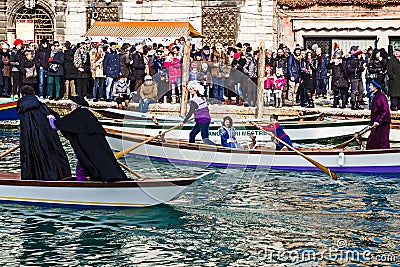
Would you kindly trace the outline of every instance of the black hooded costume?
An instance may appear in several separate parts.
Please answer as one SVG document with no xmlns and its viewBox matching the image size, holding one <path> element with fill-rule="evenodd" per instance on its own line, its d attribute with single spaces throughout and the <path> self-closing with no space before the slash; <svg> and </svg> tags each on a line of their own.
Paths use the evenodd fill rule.
<svg viewBox="0 0 400 267">
<path fill-rule="evenodd" d="M 55 125 L 70 142 L 73 148 L 78 160 L 92 181 L 102 181 L 107 182 L 128 180 L 128 178 L 119 166 L 117 161 L 105 137 L 106 133 L 105 131 L 92 112 L 84 107 L 78 107 L 69 114 L 60 119 L 54 121 Z M 87 102 L 81 96 L 71 97 L 71 99 L 76 103 L 83 106 L 88 106 Z"/>
<path fill-rule="evenodd" d="M 21 178 L 24 180 L 41 180 L 56 181 L 65 178 L 71 177 L 71 171 L 67 156 L 57 133 L 51 127 L 48 122 L 47 115 L 51 114 L 50 109 L 38 100 L 35 95 L 26 95 L 18 100 L 16 111 L 20 114 L 20 144 Z"/>
</svg>

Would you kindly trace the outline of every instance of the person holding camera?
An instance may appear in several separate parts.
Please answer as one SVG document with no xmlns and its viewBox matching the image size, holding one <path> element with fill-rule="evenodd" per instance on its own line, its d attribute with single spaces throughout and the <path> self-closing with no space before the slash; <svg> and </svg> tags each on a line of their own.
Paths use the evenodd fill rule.
<svg viewBox="0 0 400 267">
<path fill-rule="evenodd" d="M 48 90 L 49 100 L 53 99 L 53 90 L 55 85 L 55 99 L 57 102 L 60 98 L 60 80 L 61 78 L 64 74 L 64 70 L 63 66 L 64 62 L 64 54 L 62 50 L 58 41 L 54 41 L 51 52 L 49 60 L 48 77 Z"/>
<path fill-rule="evenodd" d="M 349 85 L 347 77 L 346 68 L 342 60 L 342 52 L 334 53 L 330 62 L 327 68 L 332 70 L 332 75 L 331 86 L 333 93 L 334 97 L 333 104 L 333 108 L 339 107 L 339 93 L 341 97 L 341 108 L 345 108 L 347 103 L 347 97 L 348 93 Z"/>
</svg>

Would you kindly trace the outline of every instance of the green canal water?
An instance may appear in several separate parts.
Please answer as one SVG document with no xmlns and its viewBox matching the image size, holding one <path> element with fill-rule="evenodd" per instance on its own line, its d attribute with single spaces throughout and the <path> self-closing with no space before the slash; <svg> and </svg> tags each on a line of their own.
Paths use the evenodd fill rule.
<svg viewBox="0 0 400 267">
<path fill-rule="evenodd" d="M 207 168 L 215 172 L 209 179 L 190 189 L 188 193 L 170 203 L 149 208 L 122 210 L 91 210 L 0 204 L 0 266 L 400 266 L 400 202 L 399 177 L 384 177 L 375 175 L 340 174 L 340 183 L 333 182 L 322 173 L 314 172 L 254 171 L 248 170 Z M 140 158 L 128 158 L 127 164 L 141 174 L 165 177 L 197 174 L 204 171 L 204 167 L 172 165 Z M 15 130 L 0 130 L 0 151 L 5 151 L 18 143 L 19 132 Z M 0 171 L 19 171 L 18 151 L 0 160 Z M 67 142 L 63 140 L 73 165 L 73 153 Z"/>
</svg>

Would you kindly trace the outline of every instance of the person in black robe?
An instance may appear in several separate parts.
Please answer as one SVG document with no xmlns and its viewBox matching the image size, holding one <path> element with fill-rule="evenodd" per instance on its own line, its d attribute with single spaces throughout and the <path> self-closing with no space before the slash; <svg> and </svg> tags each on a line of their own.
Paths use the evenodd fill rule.
<svg viewBox="0 0 400 267">
<path fill-rule="evenodd" d="M 22 96 L 18 101 L 16 109 L 20 116 L 20 144 L 21 178 L 24 180 L 39 180 L 56 181 L 71 177 L 71 172 L 68 158 L 64 150 L 58 134 L 50 127 L 47 117 L 52 112 L 45 104 L 40 102 L 34 94 L 34 90 L 30 85 L 22 86 L 20 91 Z"/>
<path fill-rule="evenodd" d="M 122 181 L 128 180 L 127 176 L 119 166 L 117 161 L 105 137 L 106 133 L 104 129 L 92 112 L 87 109 L 89 105 L 87 101 L 81 96 L 71 96 L 70 98 L 73 102 L 71 106 L 72 112 L 60 119 L 55 119 L 54 116 L 48 116 L 50 124 L 54 129 L 58 129 L 69 140 L 78 160 L 77 169 L 77 175 L 81 172 L 78 165 L 81 165 L 85 172 L 90 178 L 90 180 L 107 182 Z"/>
</svg>

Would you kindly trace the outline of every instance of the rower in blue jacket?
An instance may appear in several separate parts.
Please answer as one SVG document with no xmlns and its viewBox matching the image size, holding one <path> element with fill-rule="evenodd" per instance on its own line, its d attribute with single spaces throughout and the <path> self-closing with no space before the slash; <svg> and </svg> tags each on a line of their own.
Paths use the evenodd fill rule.
<svg viewBox="0 0 400 267">
<path fill-rule="evenodd" d="M 243 149 L 243 148 L 236 138 L 236 131 L 234 127 L 231 125 L 233 125 L 233 121 L 231 117 L 226 115 L 223 119 L 222 125 L 219 129 L 219 133 L 221 140 L 221 145 L 225 147 L 236 148 Z"/>
</svg>

